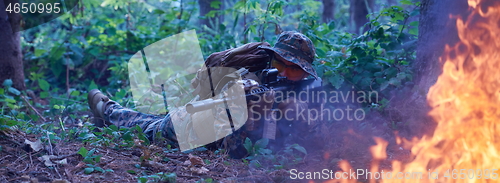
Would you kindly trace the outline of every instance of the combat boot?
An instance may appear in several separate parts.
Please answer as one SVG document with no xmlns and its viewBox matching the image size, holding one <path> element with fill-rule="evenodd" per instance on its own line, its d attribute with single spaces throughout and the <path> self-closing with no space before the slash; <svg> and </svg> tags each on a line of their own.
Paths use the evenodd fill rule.
<svg viewBox="0 0 500 183">
<path fill-rule="evenodd" d="M 102 127 L 111 125 L 110 121 L 106 121 L 104 117 L 104 113 L 108 106 L 112 104 L 117 104 L 115 101 L 111 100 L 99 90 L 97 89 L 92 89 L 88 94 L 88 98 L 87 96 L 89 106 L 94 116 L 93 121 L 94 125 L 98 127 Z"/>
</svg>

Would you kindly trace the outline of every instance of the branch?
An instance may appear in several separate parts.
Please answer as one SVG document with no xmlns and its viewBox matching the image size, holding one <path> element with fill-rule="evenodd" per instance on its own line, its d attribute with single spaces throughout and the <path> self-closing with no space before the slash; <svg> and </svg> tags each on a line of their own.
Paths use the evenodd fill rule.
<svg viewBox="0 0 500 183">
<path fill-rule="evenodd" d="M 24 96 L 21 96 L 21 97 L 23 100 L 30 108 L 31 109 L 41 118 L 43 122 L 46 122 L 46 119 L 32 106 L 27 100 Z"/>
</svg>

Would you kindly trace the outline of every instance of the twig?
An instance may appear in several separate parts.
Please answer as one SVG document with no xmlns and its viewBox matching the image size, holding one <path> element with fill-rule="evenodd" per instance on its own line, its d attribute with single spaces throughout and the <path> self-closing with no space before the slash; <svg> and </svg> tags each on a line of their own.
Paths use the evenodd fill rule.
<svg viewBox="0 0 500 183">
<path fill-rule="evenodd" d="M 180 0 L 180 12 L 177 18 L 177 19 L 182 20 L 182 18 L 184 10 L 183 4 L 183 0 Z M 180 33 L 182 29 L 181 28 L 181 24 L 179 24 L 177 28 L 178 29 L 177 33 Z"/>
<path fill-rule="evenodd" d="M 75 153 L 74 154 L 64 155 L 59 156 L 51 158 L 49 159 L 52 161 L 56 160 L 60 160 L 70 157 L 74 156 L 78 156 L 80 154 Z"/>
<path fill-rule="evenodd" d="M 59 176 L 60 179 L 62 179 L 62 177 L 57 168 L 58 167 L 54 167 L 54 169 Z"/>
<path fill-rule="evenodd" d="M 172 80 L 180 87 L 180 89 L 184 91 L 185 93 L 190 94 L 192 94 L 190 95 L 194 97 L 192 93 L 193 92 L 188 92 L 177 80 L 177 79 Z"/>
<path fill-rule="evenodd" d="M 197 176 L 195 176 L 187 175 L 180 174 L 176 175 L 179 177 L 192 178 L 198 179 L 201 177 Z"/>
<path fill-rule="evenodd" d="M 67 96 L 69 99 L 70 95 L 70 91 L 69 80 L 69 63 L 66 63 L 66 88 Z"/>
<path fill-rule="evenodd" d="M 13 178 L 6 181 L 8 182 L 12 182 L 16 180 L 22 179 L 26 179 L 23 177 L 15 177 L 17 178 Z"/>
<path fill-rule="evenodd" d="M 64 170 L 70 182 L 74 182 L 73 177 L 73 175 L 71 171 L 66 168 Z"/>
<path fill-rule="evenodd" d="M 192 11 L 190 11 L 187 19 L 185 25 L 184 23 L 184 27 L 183 30 L 186 26 L 187 27 L 188 24 L 195 9 L 194 7 L 193 9 L 190 10 Z"/>
<path fill-rule="evenodd" d="M 50 153 L 49 151 L 50 155 L 53 155 L 53 149 L 50 138 L 48 131 L 46 134 L 47 134 L 47 137 L 50 148 Z"/>
<path fill-rule="evenodd" d="M 272 2 L 268 3 L 266 10 L 264 21 L 264 22 L 261 26 L 261 30 L 262 32 L 258 34 L 261 34 L 260 37 L 261 40 L 259 41 L 263 42 L 265 38 L 264 36 L 265 30 L 267 27 L 267 22 L 268 24 L 267 19 L 268 15 L 270 6 Z"/>
<path fill-rule="evenodd" d="M 71 101 L 76 103 L 85 104 L 85 102 L 83 102 L 75 100 L 63 98 L 57 97 L 52 97 L 50 98 L 61 100 Z"/>
<path fill-rule="evenodd" d="M 25 172 L 27 169 L 31 167 L 32 164 L 33 166 L 32 162 L 31 164 L 27 164 L 27 166 L 20 172 Z M 31 160 L 31 157 L 30 158 Z"/>
<path fill-rule="evenodd" d="M 6 155 L 5 157 L 1 158 L 0 157 L 0 162 L 3 162 L 1 161 L 9 157 L 14 157 L 10 155 Z"/>
<path fill-rule="evenodd" d="M 27 167 L 31 167 L 31 165 L 33 165 L 32 153 L 29 153 L 30 163 Z M 24 170 L 23 169 L 23 171 L 24 171 Z"/>
<path fill-rule="evenodd" d="M 247 43 L 248 41 L 247 21 L 246 22 L 247 16 L 247 8 L 246 3 L 247 5 L 247 0 L 244 0 L 244 5 L 245 3 L 243 17 L 244 31 L 247 31 L 245 32 L 244 33 L 244 43 Z"/>
<path fill-rule="evenodd" d="M 41 118 L 43 122 L 46 122 L 46 119 L 32 106 L 27 100 L 24 96 L 21 96 L 21 97 L 26 104 Z"/>
<path fill-rule="evenodd" d="M 8 138 L 6 138 L 6 140 L 11 142 L 19 146 L 20 147 L 22 147 L 24 145 L 12 139 Z M 11 137 L 10 135 L 9 137 Z"/>
</svg>

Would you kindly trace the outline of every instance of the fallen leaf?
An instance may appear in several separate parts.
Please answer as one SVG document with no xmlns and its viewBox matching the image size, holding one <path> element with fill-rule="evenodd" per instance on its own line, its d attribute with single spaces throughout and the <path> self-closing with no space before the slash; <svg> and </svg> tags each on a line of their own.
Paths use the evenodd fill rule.
<svg viewBox="0 0 500 183">
<path fill-rule="evenodd" d="M 142 143 L 144 143 L 144 141 L 143 140 L 135 139 L 134 138 L 134 143 L 136 146 L 143 147 Z"/>
<path fill-rule="evenodd" d="M 80 163 L 76 165 L 75 168 L 76 169 L 77 169 L 81 168 L 85 166 L 85 163 L 83 162 L 78 162 Z"/>
<path fill-rule="evenodd" d="M 39 183 L 38 179 L 36 178 L 31 178 L 30 181 L 30 183 Z"/>
<path fill-rule="evenodd" d="M 27 139 L 26 138 L 24 143 L 27 144 L 36 152 L 41 151 L 39 150 L 43 149 L 43 146 L 41 141 L 40 140 L 39 138 L 37 141 L 33 142 Z"/>
<path fill-rule="evenodd" d="M 67 159 L 66 158 L 61 160 L 55 161 L 54 160 L 55 163 L 65 165 L 63 164 L 67 164 Z"/>
<path fill-rule="evenodd" d="M 205 174 L 209 172 L 209 170 L 207 168 L 203 167 L 197 168 L 199 167 L 191 167 L 190 169 L 193 173 L 200 174 Z"/>
<path fill-rule="evenodd" d="M 44 155 L 38 158 L 38 159 L 43 162 L 44 162 L 44 164 L 48 167 L 57 165 L 53 163 L 50 159 L 50 158 L 54 158 L 57 156 L 51 155 Z"/>
<path fill-rule="evenodd" d="M 199 157 L 194 155 L 188 154 L 189 160 L 191 162 L 191 166 L 195 166 L 200 165 L 202 166 L 205 165 L 205 164 L 202 158 Z"/>
<path fill-rule="evenodd" d="M 55 163 L 60 164 L 67 164 L 67 160 L 66 158 L 61 160 L 55 161 L 53 162 L 55 162 L 54 164 L 51 160 L 51 158 L 57 158 L 57 156 L 53 155 L 44 155 L 38 158 L 38 159 L 43 162 L 44 162 L 44 164 L 48 167 L 57 165 Z"/>
<path fill-rule="evenodd" d="M 188 160 L 187 160 L 183 162 L 182 165 L 187 166 L 191 166 L 191 162 Z"/>
</svg>

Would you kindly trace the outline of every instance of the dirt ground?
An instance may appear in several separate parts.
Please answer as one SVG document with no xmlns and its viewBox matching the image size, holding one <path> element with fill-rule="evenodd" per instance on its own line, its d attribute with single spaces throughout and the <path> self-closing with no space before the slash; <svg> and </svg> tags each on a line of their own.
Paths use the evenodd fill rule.
<svg viewBox="0 0 500 183">
<path fill-rule="evenodd" d="M 224 155 L 216 155 L 211 151 L 194 151 L 188 154 L 186 153 L 164 152 L 160 150 L 150 157 L 153 160 L 145 161 L 141 161 L 141 156 L 144 150 L 139 147 L 124 150 L 102 147 L 92 147 L 84 144 L 66 143 L 57 143 L 38 152 L 32 152 L 29 146 L 22 143 L 25 139 L 31 137 L 15 132 L 16 138 L 7 138 L 4 136 L 0 139 L 0 143 L 3 148 L 0 154 L 0 182 L 137 182 L 138 172 L 148 172 L 152 174 L 159 172 L 176 172 L 176 182 L 193 182 L 210 178 L 217 181 L 232 182 L 240 182 L 245 179 L 259 181 L 272 181 L 271 176 L 279 175 L 281 172 L 265 172 L 261 170 L 249 170 L 247 166 L 240 160 L 232 159 Z M 102 155 L 100 162 L 95 165 L 105 170 L 110 169 L 114 171 L 104 173 L 96 172 L 89 174 L 84 173 L 85 164 L 81 155 L 76 154 L 82 145 L 88 149 L 95 148 L 96 152 L 95 155 Z M 199 166 L 191 166 L 187 163 L 192 155 L 210 161 L 210 163 L 202 166 L 209 171 L 200 173 L 193 169 L 199 168 Z M 50 150 L 54 152 L 55 157 L 50 160 L 54 161 L 65 159 L 67 163 L 48 167 L 38 158 L 43 154 L 48 154 Z"/>
<path fill-rule="evenodd" d="M 60 140 L 56 142 L 46 143 L 36 152 L 31 145 L 26 144 L 26 140 L 35 141 L 40 137 L 36 135 L 27 135 L 21 131 L 12 130 L 0 132 L 0 182 L 52 182 L 56 183 L 69 182 L 138 182 L 140 177 L 153 182 L 161 180 L 156 176 L 162 177 L 161 182 L 322 182 L 326 180 L 292 180 L 290 170 L 295 169 L 302 172 L 311 171 L 320 171 L 327 169 L 334 171 L 339 171 L 339 161 L 346 160 L 355 169 L 369 169 L 372 162 L 370 147 L 376 145 L 373 137 L 379 137 L 388 142 L 387 150 L 387 159 L 381 162 L 380 167 L 384 169 L 391 169 L 391 161 L 396 160 L 406 162 L 412 159 L 410 150 L 396 143 L 396 134 L 404 138 L 410 139 L 415 136 L 419 137 L 429 131 L 428 123 L 420 123 L 420 119 L 405 119 L 416 115 L 405 115 L 408 111 L 397 111 L 400 106 L 386 108 L 385 115 L 375 112 L 367 114 L 365 120 L 356 122 L 348 121 L 340 121 L 330 124 L 328 129 L 324 129 L 324 142 L 320 147 L 306 148 L 308 152 L 300 162 L 281 168 L 272 168 L 272 162 L 260 162 L 264 166 L 258 167 L 250 165 L 246 160 L 229 158 L 226 154 L 215 151 L 208 150 L 185 153 L 175 151 L 159 146 L 145 147 L 141 145 L 122 149 L 114 147 L 92 146 L 85 143 L 73 140 Z M 93 166 L 102 168 L 103 172 L 96 170 L 89 174 L 84 173 L 89 167 L 82 156 L 77 153 L 82 146 L 88 149 L 95 149 L 95 155 L 102 155 L 101 160 Z M 52 166 L 47 166 L 47 159 L 42 159 L 42 155 L 54 155 L 48 158 Z M 65 163 L 58 163 L 61 159 Z M 173 177 L 170 173 L 176 173 Z M 367 180 L 357 180 L 363 182 Z"/>
<path fill-rule="evenodd" d="M 302 162 L 280 170 L 252 167 L 242 160 L 232 159 L 223 154 L 216 154 L 212 151 L 194 151 L 190 153 L 173 152 L 162 150 L 156 151 L 149 161 L 141 161 L 141 156 L 144 152 L 143 148 L 137 147 L 123 150 L 104 147 L 94 147 L 80 143 L 66 143 L 62 141 L 45 148 L 35 153 L 28 145 L 24 144 L 25 139 L 35 139 L 37 136 L 31 136 L 18 132 L 12 132 L 7 136 L 3 135 L 0 139 L 2 150 L 0 154 L 0 182 L 129 182 L 137 182 L 138 172 L 142 172 L 150 175 L 159 172 L 175 172 L 177 182 L 193 182 L 210 179 L 222 182 L 291 182 L 289 170 L 294 169 L 301 171 L 320 171 L 324 169 L 330 169 L 338 172 L 338 161 L 347 160 L 354 169 L 361 168 L 369 168 L 372 158 L 369 148 L 375 144 L 371 136 L 377 136 L 389 141 L 388 151 L 388 159 L 382 163 L 382 167 L 390 169 L 390 160 L 397 160 L 404 161 L 410 159 L 410 151 L 404 149 L 395 143 L 393 130 L 383 125 L 377 125 L 365 129 L 342 127 L 338 124 L 333 126 L 331 143 L 327 144 L 324 149 L 309 152 L 304 158 Z M 114 172 L 101 173 L 97 172 L 89 174 L 84 173 L 85 164 L 81 155 L 76 154 L 81 146 L 87 149 L 96 148 L 96 155 L 102 155 L 101 161 L 95 165 L 105 169 L 110 169 Z M 66 159 L 67 163 L 48 167 L 38 158 L 42 155 L 51 153 L 56 156 L 51 161 Z M 200 168 L 187 163 L 193 155 L 209 162 L 202 166 L 208 171 L 201 173 L 191 168 Z"/>
</svg>

